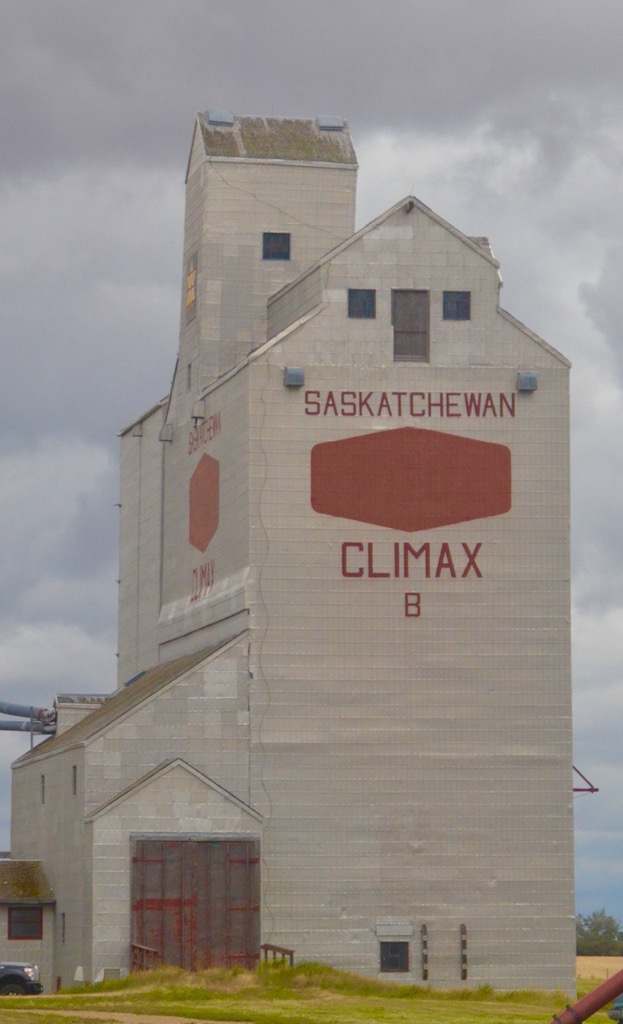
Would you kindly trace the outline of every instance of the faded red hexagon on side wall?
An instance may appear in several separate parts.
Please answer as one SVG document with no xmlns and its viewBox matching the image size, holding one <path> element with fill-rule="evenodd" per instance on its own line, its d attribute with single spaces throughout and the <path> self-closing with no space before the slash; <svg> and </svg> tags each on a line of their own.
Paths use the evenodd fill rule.
<svg viewBox="0 0 623 1024">
<path fill-rule="evenodd" d="M 209 455 L 204 454 L 198 463 L 190 479 L 189 492 L 189 540 L 191 545 L 202 552 L 206 550 L 218 527 L 219 519 L 219 463 Z"/>
</svg>

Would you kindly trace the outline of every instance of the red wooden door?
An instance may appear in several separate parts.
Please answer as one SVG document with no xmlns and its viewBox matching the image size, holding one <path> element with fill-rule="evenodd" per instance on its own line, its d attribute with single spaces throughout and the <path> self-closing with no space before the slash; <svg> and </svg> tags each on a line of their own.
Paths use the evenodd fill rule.
<svg viewBox="0 0 623 1024">
<path fill-rule="evenodd" d="M 217 965 L 254 967 L 260 958 L 260 873 L 258 840 L 136 839 L 133 844 L 131 882 L 132 942 L 156 950 L 163 962 L 194 970 Z"/>
</svg>

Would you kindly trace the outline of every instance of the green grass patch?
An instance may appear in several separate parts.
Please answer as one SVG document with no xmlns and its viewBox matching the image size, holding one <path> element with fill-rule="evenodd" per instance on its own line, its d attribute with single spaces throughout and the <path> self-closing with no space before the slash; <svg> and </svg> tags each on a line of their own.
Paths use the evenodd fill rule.
<svg viewBox="0 0 623 1024">
<path fill-rule="evenodd" d="M 79 989 L 74 988 L 55 995 L 32 998 L 4 998 L 0 1003 L 0 1021 L 28 1024 L 89 1024 L 85 1011 L 102 1013 L 126 1013 L 142 1023 L 152 1017 L 176 1017 L 184 1020 L 238 1022 L 253 1024 L 426 1024 L 546 1024 L 571 1000 L 561 992 L 520 991 L 496 993 L 488 985 L 449 991 L 376 980 L 313 963 L 300 964 L 293 968 L 264 962 L 256 971 L 213 969 L 191 974 L 169 967 Z M 578 997 L 595 988 L 595 981 L 578 983 Z M 607 1024 L 605 1010 L 593 1018 L 596 1024 Z"/>
</svg>

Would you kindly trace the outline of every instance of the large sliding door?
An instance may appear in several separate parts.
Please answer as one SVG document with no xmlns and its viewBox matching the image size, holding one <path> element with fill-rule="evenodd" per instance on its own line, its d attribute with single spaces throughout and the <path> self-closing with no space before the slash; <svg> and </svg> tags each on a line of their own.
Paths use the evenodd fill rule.
<svg viewBox="0 0 623 1024">
<path fill-rule="evenodd" d="M 194 970 L 217 965 L 254 967 L 260 958 L 260 881 L 259 840 L 134 839 L 133 845 L 131 882 L 132 942 L 157 951 L 163 962 Z"/>
</svg>

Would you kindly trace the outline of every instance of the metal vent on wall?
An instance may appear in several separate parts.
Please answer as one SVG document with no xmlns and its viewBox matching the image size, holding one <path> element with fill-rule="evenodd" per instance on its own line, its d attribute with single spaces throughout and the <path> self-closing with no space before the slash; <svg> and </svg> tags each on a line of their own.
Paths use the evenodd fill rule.
<svg viewBox="0 0 623 1024">
<path fill-rule="evenodd" d="M 517 390 L 531 392 L 537 390 L 537 374 L 534 372 L 519 371 L 517 375 Z"/>
<path fill-rule="evenodd" d="M 300 367 L 285 367 L 284 372 L 284 387 L 294 388 L 303 387 L 305 380 L 305 376 L 304 369 Z"/>
</svg>

